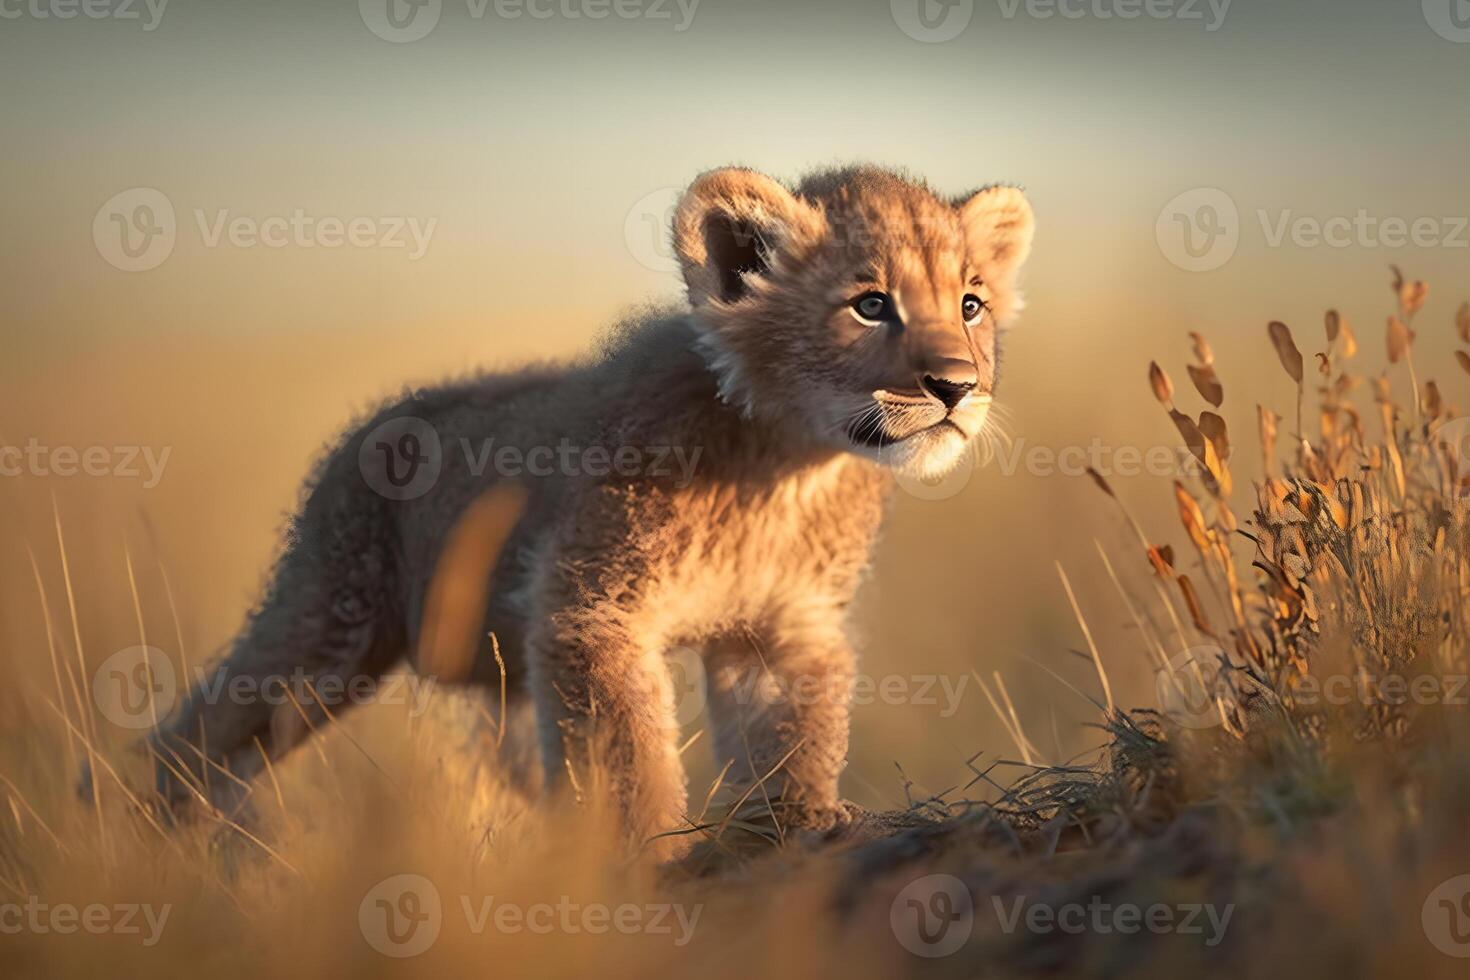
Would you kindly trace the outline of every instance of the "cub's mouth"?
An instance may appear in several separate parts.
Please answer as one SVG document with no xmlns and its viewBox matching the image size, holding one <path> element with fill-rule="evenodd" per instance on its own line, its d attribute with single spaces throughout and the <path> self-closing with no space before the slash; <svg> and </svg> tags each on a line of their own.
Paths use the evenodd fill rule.
<svg viewBox="0 0 1470 980">
<path fill-rule="evenodd" d="M 996 438 L 1006 438 L 992 433 L 989 423 L 993 399 L 989 392 L 977 393 L 948 407 L 933 401 L 884 397 L 888 392 L 876 392 L 872 403 L 849 419 L 844 432 L 852 451 L 899 473 L 926 480 L 942 477 L 961 463 L 977 441 L 982 444 L 981 455 L 989 456 Z"/>
<path fill-rule="evenodd" d="M 872 393 L 873 401 L 849 420 L 845 427 L 847 438 L 855 447 L 880 450 L 915 441 L 926 443 L 957 437 L 966 442 L 983 432 L 993 399 L 989 392 L 977 392 L 947 407 L 930 397 L 880 389 Z"/>
<path fill-rule="evenodd" d="M 969 434 L 948 417 L 901 434 L 891 431 L 886 421 L 880 413 L 861 417 L 849 424 L 847 432 L 849 439 L 858 446 L 877 450 L 893 446 L 924 435 L 940 436 L 953 434 L 965 439 L 970 438 Z"/>
</svg>

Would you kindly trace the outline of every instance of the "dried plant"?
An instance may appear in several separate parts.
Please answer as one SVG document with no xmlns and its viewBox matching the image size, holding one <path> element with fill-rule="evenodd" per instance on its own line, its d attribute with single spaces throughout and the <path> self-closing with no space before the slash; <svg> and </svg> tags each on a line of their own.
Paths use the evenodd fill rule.
<svg viewBox="0 0 1470 980">
<path fill-rule="evenodd" d="M 1409 367 L 1409 397 L 1399 399 L 1387 374 L 1365 386 L 1349 367 L 1358 347 L 1344 317 L 1327 312 L 1323 350 L 1315 351 L 1318 425 L 1310 435 L 1302 425 L 1307 393 L 1305 361 L 1289 326 L 1273 321 L 1266 332 L 1281 366 L 1298 387 L 1296 438 L 1278 454 L 1278 413 L 1257 405 L 1262 469 L 1248 512 L 1237 513 L 1228 468 L 1232 448 L 1222 419 L 1207 408 L 1196 419 L 1184 412 L 1162 367 L 1149 364 L 1149 385 L 1200 467 L 1196 479 L 1174 483 L 1174 508 L 1195 557 L 1178 558 L 1170 545 L 1151 540 L 1101 473 L 1092 479 L 1122 512 L 1151 573 L 1155 603 L 1135 603 L 1119 585 L 1151 662 L 1158 662 L 1163 709 L 1105 710 L 1106 764 L 1031 768 L 992 803 L 959 805 L 960 814 L 913 838 L 925 840 L 925 862 L 980 881 L 993 898 L 1039 893 L 1054 902 L 1147 896 L 1193 887 L 1247 906 L 1250 924 L 1235 961 L 1186 947 L 1150 963 L 1150 975 L 1217 974 L 1294 961 L 1296 975 L 1381 974 L 1389 968 L 1436 976 L 1449 962 L 1425 941 L 1418 912 L 1435 881 L 1466 871 L 1465 814 L 1470 808 L 1470 713 L 1454 694 L 1470 672 L 1470 474 L 1458 444 L 1466 438 L 1435 381 L 1420 385 L 1412 371 L 1413 323 L 1429 290 L 1393 272 L 1398 311 L 1389 322 L 1389 359 Z M 1139 947 L 1082 940 L 1046 943 L 1032 936 L 995 944 L 984 952 L 1021 972 L 1064 967 L 1080 972 L 1126 961 L 1136 973 Z M 1225 399 L 1207 341 L 1194 334 L 1196 391 L 1214 409 Z M 1203 711 L 1184 720 L 1169 709 L 1166 685 L 1191 681 L 1204 696 Z M 1415 699 L 1390 688 L 1393 678 L 1438 682 L 1437 697 Z M 1342 866 L 1351 885 L 1320 895 L 1313 879 Z M 1351 698 L 1323 699 L 1323 684 L 1335 678 L 1352 682 Z M 1169 659 L 1156 638 L 1173 635 L 1186 657 Z M 1460 307 L 1455 328 L 1470 343 L 1470 308 Z M 995 786 L 992 766 L 977 772 L 975 781 Z M 1371 391 L 1372 408 L 1353 402 L 1359 391 Z M 1357 924 L 1379 914 L 1370 931 Z"/>
</svg>

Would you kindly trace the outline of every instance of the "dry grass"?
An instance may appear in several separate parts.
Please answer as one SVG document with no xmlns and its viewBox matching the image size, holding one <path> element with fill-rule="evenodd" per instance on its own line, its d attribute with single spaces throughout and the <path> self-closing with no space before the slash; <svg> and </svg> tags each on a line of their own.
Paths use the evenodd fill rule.
<svg viewBox="0 0 1470 980">
<path fill-rule="evenodd" d="M 1180 976 L 1183 972 L 1289 976 L 1462 975 L 1464 967 L 1428 941 L 1419 913 L 1440 881 L 1470 872 L 1470 715 L 1464 707 L 1470 615 L 1470 472 L 1443 436 L 1457 413 L 1413 364 L 1413 333 L 1426 288 L 1395 275 L 1396 308 L 1385 334 L 1393 373 L 1364 383 L 1349 370 L 1358 345 L 1345 319 L 1331 312 L 1308 360 L 1285 324 L 1270 324 L 1261 363 L 1289 373 L 1299 397 L 1280 414 L 1260 407 L 1261 479 L 1237 487 L 1244 463 L 1218 410 L 1227 393 L 1201 337 L 1187 375 L 1207 408 L 1191 416 L 1164 369 L 1152 366 L 1148 382 L 1199 467 L 1159 503 L 1183 525 L 1180 548 L 1151 539 L 1101 475 L 1095 477 L 1138 544 L 1135 552 L 1098 556 L 1143 662 L 1160 670 L 1160 705 L 1126 711 L 1066 571 L 1053 615 L 1076 617 L 1097 687 L 1058 694 L 1092 700 L 1105 745 L 1099 758 L 1042 768 L 1033 729 L 999 675 L 979 681 L 1018 757 L 974 756 L 969 776 L 942 794 L 913 793 L 909 811 L 863 822 L 864 837 L 820 843 L 782 835 L 755 794 L 690 816 L 703 843 L 683 867 L 658 870 L 625 858 L 597 813 L 549 815 L 535 809 L 497 776 L 498 736 L 467 720 L 482 713 L 472 696 L 435 690 L 428 714 L 389 708 L 343 721 L 255 787 L 261 818 L 246 827 L 222 817 L 170 832 L 139 805 L 122 740 L 100 726 L 87 689 L 93 666 L 61 520 L 28 538 L 45 642 L 13 665 L 16 682 L 0 694 L 0 902 L 167 904 L 170 915 L 155 946 L 134 935 L 22 931 L 0 936 L 0 968 L 9 976 L 286 973 L 330 976 L 615 974 L 728 976 L 1069 973 Z M 1233 910 L 1222 943 L 1206 946 L 1198 935 L 1003 930 L 994 900 L 1067 903 L 1208 904 Z M 664 932 L 473 930 L 473 912 L 490 896 L 499 904 L 676 904 L 696 921 L 686 945 Z M 385 958 L 365 940 L 358 909 L 378 881 L 407 872 L 432 880 L 444 904 L 439 940 L 414 959 Z M 951 956 L 916 958 L 898 942 L 889 918 L 900 890 L 930 872 L 955 875 L 974 899 L 973 936 Z M 99 774 L 96 804 L 78 803 L 70 777 L 87 758 Z M 145 560 L 129 552 L 126 565 L 141 643 L 150 641 L 133 571 Z M 1331 681 L 1346 681 L 1351 697 L 1323 697 Z M 1470 345 L 1470 311 L 1455 326 Z"/>
</svg>

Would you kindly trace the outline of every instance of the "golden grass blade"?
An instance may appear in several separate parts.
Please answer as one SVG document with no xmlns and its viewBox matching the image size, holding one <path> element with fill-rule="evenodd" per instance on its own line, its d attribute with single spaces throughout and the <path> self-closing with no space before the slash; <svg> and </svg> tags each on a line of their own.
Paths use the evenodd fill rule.
<svg viewBox="0 0 1470 980">
<path fill-rule="evenodd" d="M 277 778 L 274 765 L 268 753 L 258 737 L 252 739 L 262 760 L 263 767 L 269 778 L 279 810 L 284 816 L 287 812 L 281 787 Z"/>
<path fill-rule="evenodd" d="M 89 768 L 94 774 L 99 760 L 96 723 L 89 706 L 93 703 L 89 676 L 86 668 L 79 620 L 57 501 L 53 492 L 51 499 L 54 525 L 73 634 L 80 688 L 83 695 L 79 719 L 84 734 L 83 741 L 87 751 Z M 100 786 L 94 777 L 91 795 L 98 827 L 99 842 L 105 855 L 109 850 L 109 839 L 102 811 Z"/>
<path fill-rule="evenodd" d="M 10 799 L 26 809 L 30 816 L 52 841 L 55 846 L 64 854 L 71 854 L 70 850 L 29 802 L 12 780 L 0 772 L 0 782 L 3 782 L 9 791 Z"/>
<path fill-rule="evenodd" d="M 503 746 L 507 725 L 507 676 L 505 663 L 501 652 L 496 634 L 492 631 L 489 635 L 493 653 L 499 673 L 499 721 L 497 727 L 496 749 L 498 756 Z"/>
<path fill-rule="evenodd" d="M 95 760 L 111 777 L 124 796 L 165 841 L 176 847 L 176 841 L 157 822 L 109 762 L 99 754 L 93 753 Z M 59 706 L 47 698 L 46 702 L 58 715 L 66 725 L 86 742 L 85 734 L 74 727 L 70 719 L 61 710 Z M 101 798 L 96 786 L 95 776 L 92 796 L 95 801 Z"/>
<path fill-rule="evenodd" d="M 1278 428 L 1280 417 L 1270 410 L 1258 404 L 1257 408 L 1259 432 L 1263 457 L 1265 476 L 1269 479 L 1274 477 L 1277 471 L 1276 460 L 1276 447 Z"/>
<path fill-rule="evenodd" d="M 738 811 L 758 789 L 764 792 L 764 783 L 779 772 L 804 744 L 806 740 L 802 738 L 789 750 L 763 775 L 759 777 L 755 784 L 747 788 L 744 792 L 730 808 L 721 823 L 716 827 L 714 837 L 718 839 Z"/>
<path fill-rule="evenodd" d="M 1304 390 L 1304 372 L 1302 356 L 1293 339 L 1289 328 L 1281 321 L 1271 321 L 1268 326 L 1268 332 L 1283 367 L 1297 384 L 1296 423 L 1296 433 L 1302 457 L 1309 458 L 1312 454 L 1311 447 L 1306 437 L 1302 422 Z"/>
<path fill-rule="evenodd" d="M 1384 448 L 1389 460 L 1394 489 L 1398 492 L 1396 500 L 1403 501 L 1406 495 L 1406 483 L 1404 466 L 1393 424 L 1394 414 L 1394 406 L 1388 401 L 1379 405 L 1385 433 Z"/>
<path fill-rule="evenodd" d="M 1094 545 L 1106 570 L 1129 614 L 1144 640 L 1149 652 L 1155 656 L 1159 668 L 1167 668 L 1167 657 L 1153 630 L 1147 627 L 1131 598 L 1122 584 L 1101 542 L 1094 538 Z"/>
<path fill-rule="evenodd" d="M 130 548 L 124 538 L 124 547 L 125 565 L 132 603 L 144 658 L 144 666 L 151 726 L 157 728 L 159 720 L 154 692 L 155 688 L 151 649 L 148 643 L 144 616 Z"/>
<path fill-rule="evenodd" d="M 1181 521 L 1191 540 L 1203 557 L 1210 548 L 1211 534 L 1203 513 L 1196 500 L 1178 480 L 1174 483 L 1177 506 Z"/>
<path fill-rule="evenodd" d="M 182 627 L 175 595 L 167 567 L 163 560 L 155 527 L 146 510 L 140 510 L 139 517 L 162 584 L 173 627 L 180 662 L 181 676 L 185 678 L 185 687 L 189 687 L 190 665 L 182 632 Z"/>
<path fill-rule="evenodd" d="M 1389 316 L 1388 321 L 1386 340 L 1387 353 L 1390 363 L 1399 363 L 1407 353 L 1410 345 L 1414 338 L 1413 332 L 1396 316 Z"/>
<path fill-rule="evenodd" d="M 1092 656 L 1103 691 L 1109 716 L 1115 713 L 1115 704 L 1110 683 L 1105 669 L 1090 629 L 1082 613 L 1071 584 L 1061 563 L 1058 560 L 1055 564 L 1075 616 L 1082 630 Z"/>
<path fill-rule="evenodd" d="M 1002 707 L 999 700 L 985 681 L 976 671 L 972 669 L 972 675 L 980 687 L 995 714 L 1018 752 L 1028 764 L 1031 764 L 1027 740 L 1022 732 L 1017 728 L 1012 719 Z"/>
<path fill-rule="evenodd" d="M 1187 575 L 1180 575 L 1178 579 L 1179 587 L 1185 599 L 1186 605 L 1196 628 L 1206 635 L 1218 639 L 1217 635 L 1210 625 L 1206 616 L 1198 594 L 1191 581 Z"/>
<path fill-rule="evenodd" d="M 997 670 L 993 674 L 999 694 L 1017 732 L 1021 737 L 1023 744 L 1023 760 L 1029 765 L 1035 765 L 1041 754 L 1027 736 L 1006 687 L 1001 673 Z"/>
<path fill-rule="evenodd" d="M 181 676 L 185 677 L 185 685 L 187 688 L 190 669 L 188 656 L 182 633 L 182 628 L 174 593 L 167 571 L 160 558 L 158 566 L 175 635 L 180 661 Z"/>
<path fill-rule="evenodd" d="M 708 790 L 699 814 L 692 823 L 699 824 L 703 823 L 714 798 L 723 784 L 730 770 L 735 763 L 735 759 L 729 758 L 725 763 Z"/>
<path fill-rule="evenodd" d="M 1098 486 L 1114 500 L 1128 525 L 1136 536 L 1146 556 L 1158 576 L 1153 583 L 1155 592 L 1171 621 L 1182 646 L 1187 646 L 1182 623 L 1168 592 L 1161 583 L 1172 578 L 1172 550 L 1167 547 L 1157 548 L 1150 543 L 1143 529 L 1123 502 L 1117 498 L 1109 484 L 1098 472 L 1088 468 Z"/>
<path fill-rule="evenodd" d="M 1339 356 L 1345 359 L 1354 359 L 1359 349 L 1358 342 L 1355 333 L 1346 317 L 1343 317 L 1340 322 L 1340 336 L 1341 342 Z"/>
<path fill-rule="evenodd" d="M 682 757 L 685 753 L 703 737 L 705 730 L 701 728 L 692 734 L 687 740 L 678 747 L 677 754 Z"/>
<path fill-rule="evenodd" d="M 345 728 L 327 706 L 309 679 L 304 680 L 307 690 L 321 709 L 330 724 L 337 729 L 346 740 L 356 749 L 396 792 L 402 794 L 402 790 L 383 767 L 372 756 Z"/>
<path fill-rule="evenodd" d="M 56 689 L 58 703 L 64 706 L 66 702 L 66 693 L 61 680 L 61 665 L 56 641 L 54 625 L 51 615 L 44 583 L 34 551 L 27 540 L 25 548 L 38 591 L 43 617 L 43 622 Z M 75 772 L 77 768 L 77 758 L 74 739 L 68 731 L 66 742 L 68 755 L 69 771 Z M 74 702 L 79 712 L 85 710 L 80 698 L 80 692 L 73 687 L 72 693 Z M 68 680 L 72 676 L 68 671 Z"/>
<path fill-rule="evenodd" d="M 1100 711 L 1106 710 L 1104 704 L 1081 690 L 1048 666 L 1028 656 L 1021 654 L 1022 659 L 1044 671 L 1068 689 L 1075 693 L 1090 705 Z"/>
<path fill-rule="evenodd" d="M 1085 469 L 1087 473 L 1098 487 L 1107 495 L 1116 500 L 1116 495 L 1108 482 L 1097 470 L 1090 466 Z"/>
<path fill-rule="evenodd" d="M 1405 360 L 1409 373 L 1413 396 L 1411 403 L 1414 411 L 1416 428 L 1421 418 L 1421 394 L 1412 354 L 1412 345 L 1417 335 L 1402 321 L 1397 317 L 1390 317 L 1388 321 L 1387 340 L 1388 357 L 1391 363 L 1397 363 L 1401 360 Z"/>
</svg>

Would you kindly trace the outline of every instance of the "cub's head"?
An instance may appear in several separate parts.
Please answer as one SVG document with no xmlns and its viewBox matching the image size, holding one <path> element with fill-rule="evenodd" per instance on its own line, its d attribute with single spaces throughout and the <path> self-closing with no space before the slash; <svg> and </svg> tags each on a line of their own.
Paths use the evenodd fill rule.
<svg viewBox="0 0 1470 980">
<path fill-rule="evenodd" d="M 995 387 L 998 332 L 1021 306 L 1015 277 L 1030 248 L 1032 214 L 1024 194 L 1012 187 L 990 187 L 950 200 L 885 170 L 860 167 L 813 175 L 792 191 L 753 170 L 731 168 L 703 173 L 679 202 L 673 233 L 704 346 L 726 400 L 745 411 L 792 422 L 817 441 L 862 454 L 926 479 L 953 468 L 985 425 Z"/>
<path fill-rule="evenodd" d="M 706 355 L 720 382 L 722 396 L 748 413 L 789 421 L 820 442 L 857 452 L 923 478 L 938 476 L 954 466 L 985 425 L 996 380 L 998 332 L 1021 306 L 1015 279 L 1032 241 L 1033 214 L 1020 189 L 996 185 L 949 201 L 921 185 L 879 169 L 853 168 L 811 176 L 793 191 L 754 170 L 730 168 L 705 173 L 688 189 L 675 214 L 674 236 Z"/>
</svg>

